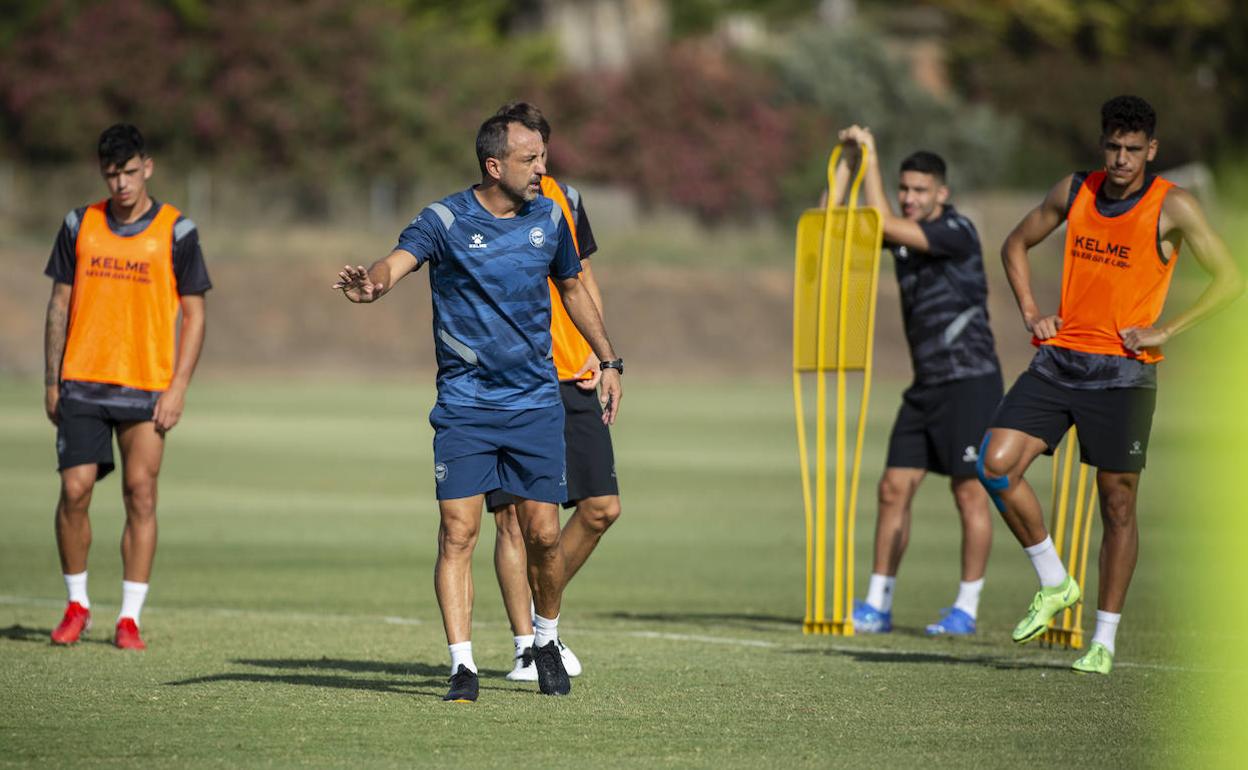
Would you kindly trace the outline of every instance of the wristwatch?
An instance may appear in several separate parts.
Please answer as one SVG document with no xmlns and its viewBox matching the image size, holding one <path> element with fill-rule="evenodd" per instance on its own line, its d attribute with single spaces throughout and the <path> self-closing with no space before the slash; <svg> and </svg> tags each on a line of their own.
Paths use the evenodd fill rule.
<svg viewBox="0 0 1248 770">
<path fill-rule="evenodd" d="M 613 360 L 600 362 L 600 369 L 604 371 L 608 369 L 615 369 L 622 375 L 624 371 L 624 360 L 621 358 L 617 358 Z"/>
</svg>

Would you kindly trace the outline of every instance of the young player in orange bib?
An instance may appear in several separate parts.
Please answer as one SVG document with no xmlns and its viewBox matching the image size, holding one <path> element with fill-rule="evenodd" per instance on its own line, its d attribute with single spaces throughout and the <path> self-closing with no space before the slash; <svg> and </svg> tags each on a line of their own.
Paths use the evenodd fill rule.
<svg viewBox="0 0 1248 770">
<path fill-rule="evenodd" d="M 156 492 L 166 433 L 178 423 L 205 333 L 204 293 L 211 288 L 194 223 L 175 208 L 150 198 L 145 186 L 154 168 L 139 130 L 121 123 L 102 132 L 98 147 L 100 170 L 111 197 L 67 214 L 44 272 L 54 281 L 46 319 L 45 352 L 46 413 L 57 429 L 56 445 L 61 484 L 55 523 L 60 560 L 69 599 L 65 615 L 51 636 L 55 644 L 73 644 L 89 628 L 91 619 L 87 585 L 87 559 L 92 537 L 88 511 L 95 482 L 114 470 L 113 433 L 121 450 L 126 521 L 122 539 L 124 574 L 121 610 L 113 637 L 117 648 L 143 650 L 138 626 L 156 549 Z"/>
<path fill-rule="evenodd" d="M 1243 278 L 1193 196 L 1147 169 L 1157 152 L 1155 111 L 1140 97 L 1120 95 L 1102 106 L 1103 170 L 1066 176 L 1010 233 L 1001 254 L 1026 327 L 1038 352 L 1008 393 L 984 438 L 978 474 L 1004 519 L 1030 557 L 1042 585 L 1012 636 L 1020 645 L 1041 636 L 1053 615 L 1081 600 L 1081 590 L 1064 568 L 1045 526 L 1040 502 L 1022 475 L 1039 454 L 1050 454 L 1073 423 L 1077 429 L 1082 461 L 1096 467 L 1103 530 L 1096 630 L 1090 649 L 1072 665 L 1077 672 L 1110 674 L 1115 650 L 1115 636 L 1138 554 L 1137 495 L 1148 446 L 1162 345 L 1232 301 L 1243 289 Z M 1060 306 L 1055 316 L 1042 313 L 1032 295 L 1028 252 L 1065 221 L 1067 225 Z M 1190 254 L 1212 279 L 1194 305 L 1158 324 L 1175 265 L 1181 253 Z"/>
</svg>

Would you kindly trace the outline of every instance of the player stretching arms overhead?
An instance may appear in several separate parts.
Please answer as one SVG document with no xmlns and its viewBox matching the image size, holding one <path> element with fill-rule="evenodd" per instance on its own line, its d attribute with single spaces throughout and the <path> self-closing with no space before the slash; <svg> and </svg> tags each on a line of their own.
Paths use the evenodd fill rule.
<svg viewBox="0 0 1248 770">
<path fill-rule="evenodd" d="M 885 243 L 894 253 L 906 336 L 914 370 L 914 382 L 906 391 L 891 434 L 885 471 L 879 484 L 874 566 L 865 600 L 855 602 L 853 617 L 855 631 L 873 633 L 890 632 L 895 579 L 909 539 L 912 500 L 928 471 L 948 476 L 962 526 L 961 579 L 956 599 L 926 631 L 931 635 L 967 635 L 975 633 L 978 607 L 991 545 L 992 518 L 987 497 L 976 477 L 977 446 L 1002 395 L 1003 383 L 988 318 L 986 281 L 979 238 L 973 223 L 949 204 L 945 162 L 931 151 L 911 153 L 902 163 L 897 187 L 902 216 L 893 214 L 884 190 L 874 138 L 867 128 L 852 126 L 841 131 L 838 139 L 867 148 L 866 202 L 882 213 Z"/>
<path fill-rule="evenodd" d="M 622 361 L 616 358 L 592 299 L 578 278 L 581 269 L 563 210 L 539 191 L 546 153 L 539 126 L 526 118 L 497 114 L 483 123 L 475 141 L 482 182 L 430 205 L 402 232 L 395 250 L 366 270 L 361 266 L 344 268 L 334 286 L 353 302 L 372 302 L 383 296 L 405 275 L 429 263 L 437 362 L 437 401 L 429 417 L 434 430 L 434 471 L 440 515 L 435 585 L 451 655 L 451 686 L 445 701 L 476 701 L 480 684 L 471 649 L 472 576 L 471 555 L 477 541 L 485 494 L 498 488 L 517 497 L 516 515 L 525 540 L 528 574 L 536 612 L 533 656 L 543 694 L 568 694 L 571 685 L 558 648 L 557 624 L 565 578 L 565 558 L 561 549 L 558 504 L 566 500 L 564 416 L 555 369 L 551 361 L 550 298 L 546 277 L 552 277 L 569 316 L 603 362 L 602 392 L 603 420 L 612 423 L 620 406 Z"/>
<path fill-rule="evenodd" d="M 1045 528 L 1041 504 L 1022 475 L 1040 453 L 1050 454 L 1072 424 L 1077 427 L 1082 461 L 1096 467 L 1103 527 L 1096 631 L 1091 647 L 1072 667 L 1079 672 L 1111 673 L 1117 629 L 1138 553 L 1137 494 L 1148 447 L 1162 345 L 1232 301 L 1243 290 L 1243 279 L 1193 196 L 1147 170 L 1157 151 L 1156 116 L 1150 104 L 1136 96 L 1119 96 L 1103 104 L 1101 118 L 1102 170 L 1066 176 L 1014 229 L 1003 244 L 1002 257 L 1026 327 L 1038 349 L 1028 370 L 1017 379 L 993 420 L 981 448 L 980 477 L 1004 519 L 1029 556 L 1042 585 L 1013 634 L 1014 642 L 1025 643 L 1042 634 L 1053 615 L 1081 599 L 1079 587 L 1066 571 Z M 1067 225 L 1060 306 L 1056 314 L 1046 314 L 1036 305 L 1031 288 L 1028 252 L 1065 221 Z M 1192 306 L 1158 324 L 1179 252 L 1189 252 L 1212 279 Z"/>
</svg>

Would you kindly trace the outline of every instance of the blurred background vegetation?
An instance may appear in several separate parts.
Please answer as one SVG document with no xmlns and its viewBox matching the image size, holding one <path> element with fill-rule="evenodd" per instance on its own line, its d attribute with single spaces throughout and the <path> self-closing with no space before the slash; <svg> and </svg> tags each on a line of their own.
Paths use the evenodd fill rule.
<svg viewBox="0 0 1248 770">
<path fill-rule="evenodd" d="M 1001 2 L 845 0 L 581 0 L 390 0 L 368 3 L 339 0 L 244 2 L 240 0 L 5 0 L 0 3 L 0 158 L 24 167 L 89 161 L 99 128 L 121 118 L 143 126 L 163 160 L 188 168 L 207 167 L 220 177 L 291 179 L 297 192 L 285 202 L 299 215 L 321 219 L 335 204 L 328 180 L 367 179 L 375 197 L 392 198 L 413 187 L 458 186 L 476 174 L 470 135 L 485 115 L 507 99 L 528 98 L 544 106 L 554 121 L 553 169 L 565 177 L 623 187 L 646 207 L 671 206 L 709 222 L 794 214 L 816 194 L 833 129 L 853 121 L 873 125 L 889 158 L 922 145 L 947 155 L 961 189 L 1037 186 L 1088 163 L 1099 103 L 1117 92 L 1137 92 L 1154 102 L 1162 117 L 1163 165 L 1224 158 L 1242 151 L 1248 95 L 1247 21 L 1230 0 L 1005 0 Z"/>
</svg>

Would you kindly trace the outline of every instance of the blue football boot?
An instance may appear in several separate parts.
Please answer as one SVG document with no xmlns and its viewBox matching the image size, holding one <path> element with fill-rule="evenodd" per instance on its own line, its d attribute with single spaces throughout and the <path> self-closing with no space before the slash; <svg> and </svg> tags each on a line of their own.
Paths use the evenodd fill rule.
<svg viewBox="0 0 1248 770">
<path fill-rule="evenodd" d="M 852 616 L 855 633 L 887 633 L 892 631 L 891 612 L 881 612 L 865 601 L 857 600 L 854 604 Z"/>
<path fill-rule="evenodd" d="M 938 621 L 926 626 L 926 634 L 933 636 L 939 636 L 943 635 L 960 636 L 973 635 L 976 631 L 976 620 L 968 613 L 956 607 L 950 607 L 942 610 L 942 615 Z"/>
</svg>

